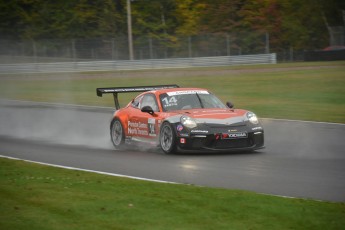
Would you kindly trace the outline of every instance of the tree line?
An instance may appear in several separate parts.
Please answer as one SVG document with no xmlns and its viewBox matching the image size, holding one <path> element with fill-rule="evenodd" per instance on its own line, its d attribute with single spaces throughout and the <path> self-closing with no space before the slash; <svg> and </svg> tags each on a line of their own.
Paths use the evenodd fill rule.
<svg viewBox="0 0 345 230">
<path fill-rule="evenodd" d="M 340 0 L 211 0 L 131 0 L 132 29 L 133 37 L 148 36 L 153 38 L 164 39 L 174 42 L 178 36 L 189 36 L 212 33 L 217 34 L 235 33 L 242 31 L 255 31 L 270 34 L 270 47 L 293 47 L 297 49 L 316 49 L 326 47 L 329 43 L 328 26 L 343 26 L 345 22 L 341 11 L 345 9 L 345 1 Z M 57 39 L 105 38 L 120 36 L 127 36 L 127 0 L 10 0 L 0 0 L 0 39 L 14 40 Z"/>
</svg>

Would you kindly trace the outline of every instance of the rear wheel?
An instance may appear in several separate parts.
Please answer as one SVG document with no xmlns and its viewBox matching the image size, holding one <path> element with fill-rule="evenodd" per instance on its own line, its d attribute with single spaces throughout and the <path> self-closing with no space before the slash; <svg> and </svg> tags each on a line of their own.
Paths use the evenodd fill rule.
<svg viewBox="0 0 345 230">
<path fill-rule="evenodd" d="M 171 125 L 167 122 L 166 122 L 162 124 L 160 131 L 160 146 L 162 150 L 166 153 L 170 154 L 171 153 L 175 153 L 177 148 L 176 143 L 176 135 Z"/>
<path fill-rule="evenodd" d="M 114 146 L 118 149 L 122 147 L 124 145 L 125 141 L 125 136 L 123 127 L 119 119 L 116 118 L 112 121 L 110 131 L 111 140 Z"/>
</svg>

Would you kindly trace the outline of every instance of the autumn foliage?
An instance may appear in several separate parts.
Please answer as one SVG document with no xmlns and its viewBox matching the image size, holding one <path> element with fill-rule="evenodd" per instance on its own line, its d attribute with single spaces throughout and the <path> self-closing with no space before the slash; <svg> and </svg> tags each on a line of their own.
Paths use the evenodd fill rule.
<svg viewBox="0 0 345 230">
<path fill-rule="evenodd" d="M 209 0 L 131 0 L 133 28 L 133 36 L 148 36 L 173 40 L 178 36 L 187 36 L 214 33 L 234 34 L 244 31 L 253 31 L 269 34 L 271 46 L 275 49 L 282 47 L 294 47 L 300 49 L 315 49 L 324 47 L 329 44 L 329 37 L 327 25 L 343 26 L 342 10 L 345 10 L 345 1 L 338 0 Z M 57 1 L 49 0 L 15 0 L 13 1 L 0 1 L 0 39 L 56 39 L 113 37 L 127 34 L 127 0 L 61 0 Z"/>
</svg>

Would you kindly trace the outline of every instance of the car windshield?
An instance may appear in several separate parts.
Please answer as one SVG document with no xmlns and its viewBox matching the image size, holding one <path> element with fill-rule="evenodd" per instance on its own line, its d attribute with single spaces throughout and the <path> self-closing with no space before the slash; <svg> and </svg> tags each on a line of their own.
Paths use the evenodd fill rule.
<svg viewBox="0 0 345 230">
<path fill-rule="evenodd" d="M 168 111 L 181 110 L 193 109 L 206 108 L 227 108 L 217 97 L 205 90 L 191 90 L 189 91 L 177 91 L 165 93 L 160 95 L 160 99 L 163 109 L 166 113 Z"/>
</svg>

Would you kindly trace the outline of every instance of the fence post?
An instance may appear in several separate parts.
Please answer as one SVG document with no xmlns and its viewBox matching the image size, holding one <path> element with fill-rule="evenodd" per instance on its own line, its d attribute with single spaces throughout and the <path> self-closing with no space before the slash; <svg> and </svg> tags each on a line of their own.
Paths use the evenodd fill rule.
<svg viewBox="0 0 345 230">
<path fill-rule="evenodd" d="M 76 54 L 75 43 L 75 39 L 72 39 L 71 43 L 72 47 L 72 57 L 74 63 L 76 60 Z"/>
<path fill-rule="evenodd" d="M 115 43 L 114 39 L 111 39 L 111 56 L 112 60 L 114 60 L 115 54 Z"/>
<path fill-rule="evenodd" d="M 33 52 L 34 63 L 37 63 L 37 49 L 36 44 L 34 40 L 32 40 L 32 44 Z"/>
<path fill-rule="evenodd" d="M 150 35 L 149 40 L 149 47 L 150 59 L 153 59 L 153 47 L 152 42 L 152 38 Z"/>
<path fill-rule="evenodd" d="M 265 50 L 265 51 L 267 55 L 270 51 L 269 40 L 269 34 L 270 33 L 266 32 L 265 37 L 266 42 L 264 43 L 266 43 Z"/>
<path fill-rule="evenodd" d="M 230 36 L 228 33 L 226 36 L 226 42 L 227 52 L 227 56 L 230 56 Z"/>
<path fill-rule="evenodd" d="M 189 36 L 188 39 L 188 44 L 189 58 L 193 57 L 192 56 L 192 49 L 191 44 L 192 46 L 191 41 L 192 43 L 191 38 L 191 36 Z"/>
<path fill-rule="evenodd" d="M 294 53 L 293 48 L 294 47 L 290 46 L 290 61 L 293 62 L 294 58 Z"/>
</svg>

